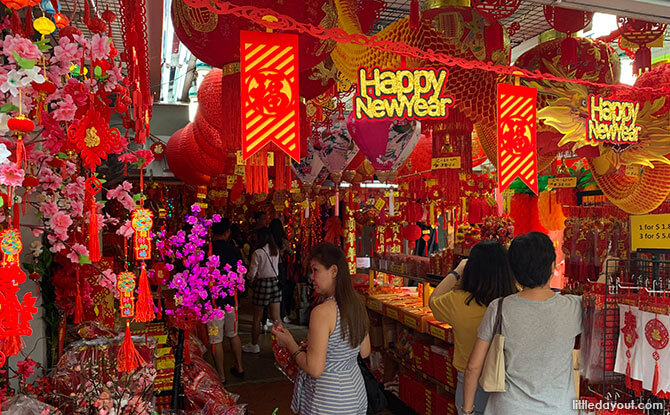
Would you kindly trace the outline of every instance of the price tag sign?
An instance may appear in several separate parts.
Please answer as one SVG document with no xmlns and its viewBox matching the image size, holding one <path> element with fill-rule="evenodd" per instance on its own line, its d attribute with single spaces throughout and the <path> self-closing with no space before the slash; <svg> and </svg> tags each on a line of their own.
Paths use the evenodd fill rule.
<svg viewBox="0 0 670 415">
<path fill-rule="evenodd" d="M 627 165 L 625 169 L 625 175 L 629 177 L 633 177 L 636 178 L 640 176 L 641 174 L 641 167 L 637 165 Z"/>
<path fill-rule="evenodd" d="M 403 273 L 403 266 L 400 264 L 391 264 L 389 267 L 389 271 L 392 273 L 399 274 Z"/>
<path fill-rule="evenodd" d="M 386 203 L 386 202 L 384 199 L 380 198 L 375 202 L 375 209 L 379 210 L 381 211 L 384 207 Z"/>
<path fill-rule="evenodd" d="M 268 152 L 267 155 L 267 165 L 268 167 L 272 167 L 275 165 L 275 161 L 274 152 Z"/>
<path fill-rule="evenodd" d="M 226 177 L 227 187 L 228 189 L 232 189 L 233 188 L 235 183 L 236 183 L 236 176 L 232 175 Z"/>
<path fill-rule="evenodd" d="M 575 188 L 577 184 L 577 177 L 558 177 L 556 178 L 552 178 L 548 179 L 547 189 L 569 188 Z"/>
<path fill-rule="evenodd" d="M 643 249 L 670 249 L 670 214 L 659 214 L 655 215 L 631 215 L 630 220 L 631 248 L 633 251 Z"/>
<path fill-rule="evenodd" d="M 236 164 L 239 165 L 244 165 L 247 163 L 243 160 L 242 151 L 237 151 L 236 154 Z"/>
<path fill-rule="evenodd" d="M 427 180 L 426 181 L 426 186 L 430 188 L 438 185 L 438 181 L 435 179 L 429 179 Z"/>
<path fill-rule="evenodd" d="M 454 156 L 456 157 L 434 158 L 433 157 L 431 165 L 432 170 L 443 169 L 459 169 L 461 166 L 461 156 Z"/>
<path fill-rule="evenodd" d="M 329 201 L 331 206 L 335 206 L 336 202 L 336 197 L 334 196 L 330 196 Z"/>
<path fill-rule="evenodd" d="M 245 166 L 241 165 L 236 165 L 235 168 L 234 174 L 236 175 L 243 176 L 245 175 Z"/>
</svg>

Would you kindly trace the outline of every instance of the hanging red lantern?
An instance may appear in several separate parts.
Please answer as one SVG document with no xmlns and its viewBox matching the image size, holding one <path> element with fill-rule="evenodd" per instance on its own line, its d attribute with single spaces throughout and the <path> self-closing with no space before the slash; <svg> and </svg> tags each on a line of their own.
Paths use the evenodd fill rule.
<svg viewBox="0 0 670 415">
<path fill-rule="evenodd" d="M 520 0 L 471 0 L 471 6 L 478 10 L 491 24 L 484 28 L 485 44 L 490 54 L 495 51 L 504 49 L 504 38 L 503 27 L 499 22 L 503 19 L 512 16 L 520 6 Z"/>
<path fill-rule="evenodd" d="M 26 7 L 30 7 L 37 6 L 40 2 L 40 0 L 1 0 L 4 5 L 13 10 L 17 10 Z"/>
<path fill-rule="evenodd" d="M 590 12 L 573 9 L 569 9 L 544 5 L 544 14 L 547 21 L 551 27 L 558 31 L 566 34 L 567 38 L 562 41 L 561 46 L 561 62 L 565 65 L 578 63 L 578 58 L 577 54 L 579 46 L 577 40 L 572 37 L 573 34 L 587 27 L 591 22 L 594 13 Z"/>
<path fill-rule="evenodd" d="M 54 14 L 53 17 L 57 28 L 62 29 L 69 25 L 70 22 L 66 15 L 63 15 L 65 14 L 59 12 Z"/>
<path fill-rule="evenodd" d="M 411 224 L 404 226 L 401 232 L 404 239 L 408 241 L 410 249 L 414 249 L 415 244 L 418 239 L 421 238 L 422 234 L 421 229 L 418 225 L 414 224 Z"/>
<path fill-rule="evenodd" d="M 638 49 L 635 53 L 635 58 L 633 68 L 634 74 L 638 75 L 651 69 L 651 51 L 648 45 L 655 41 L 664 35 L 666 28 L 666 24 L 645 21 L 624 17 L 618 17 L 617 20 L 619 31 L 622 37 L 630 42 L 638 45 Z"/>
</svg>

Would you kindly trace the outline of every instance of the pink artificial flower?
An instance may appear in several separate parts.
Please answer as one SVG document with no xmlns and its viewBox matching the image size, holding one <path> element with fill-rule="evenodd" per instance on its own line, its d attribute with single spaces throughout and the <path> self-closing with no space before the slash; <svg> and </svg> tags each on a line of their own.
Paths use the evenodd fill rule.
<svg viewBox="0 0 670 415">
<path fill-rule="evenodd" d="M 121 185 L 124 190 L 128 192 L 132 190 L 133 186 L 133 184 L 127 181 L 124 181 Z"/>
<path fill-rule="evenodd" d="M 43 189 L 46 190 L 55 191 L 59 190 L 62 184 L 62 177 L 56 174 L 49 168 L 44 167 L 40 172 L 38 178 Z"/>
<path fill-rule="evenodd" d="M 32 231 L 34 237 L 40 237 L 43 233 L 43 229 L 41 228 L 34 228 Z"/>
<path fill-rule="evenodd" d="M 58 102 L 57 109 L 53 111 L 54 118 L 58 121 L 68 122 L 73 121 L 77 108 L 71 95 L 66 95 L 62 101 Z"/>
<path fill-rule="evenodd" d="M 118 157 L 119 162 L 128 163 L 130 163 L 138 161 L 138 157 L 134 154 L 130 153 L 125 153 L 127 154 L 123 154 Z"/>
<path fill-rule="evenodd" d="M 60 150 L 65 140 L 65 134 L 63 128 L 58 121 L 54 119 L 52 113 L 42 113 L 42 126 L 44 127 L 42 135 L 46 140 L 43 144 L 44 148 L 52 154 L 57 154 Z"/>
<path fill-rule="evenodd" d="M 80 255 L 87 256 L 89 255 L 89 252 L 87 247 L 82 244 L 78 243 L 76 243 L 72 246 L 72 250 L 73 250 Z"/>
<path fill-rule="evenodd" d="M 51 218 L 49 222 L 50 227 L 53 232 L 58 235 L 61 234 L 66 234 L 68 229 L 73 223 L 72 219 L 69 215 L 62 211 L 57 211 Z"/>
<path fill-rule="evenodd" d="M 51 201 L 43 203 L 40 207 L 40 212 L 45 219 L 49 219 L 53 217 L 59 210 L 57 205 L 54 201 Z"/>
<path fill-rule="evenodd" d="M 20 186 L 23 182 L 25 175 L 25 173 L 23 169 L 18 168 L 16 164 L 12 163 L 6 163 L 0 165 L 0 184 L 8 186 Z"/>
<path fill-rule="evenodd" d="M 98 283 L 101 287 L 106 288 L 111 291 L 115 291 L 117 276 L 111 269 L 106 269 L 108 270 L 103 271 L 101 275 L 99 276 Z"/>
<path fill-rule="evenodd" d="M 125 209 L 129 211 L 133 211 L 136 207 L 136 203 L 132 197 L 127 193 L 123 196 L 123 197 L 119 199 L 119 201 Z"/>
<path fill-rule="evenodd" d="M 80 263 L 79 256 L 77 253 L 71 250 L 70 250 L 66 256 L 71 262 L 75 264 L 79 264 Z"/>
<path fill-rule="evenodd" d="M 75 43 L 71 42 L 69 38 L 63 36 L 59 38 L 58 46 L 54 47 L 53 52 L 52 63 L 62 63 L 64 67 L 70 67 L 73 62 L 78 62 L 80 59 L 80 53 L 79 46 Z"/>
<path fill-rule="evenodd" d="M 123 190 L 121 186 L 118 186 L 114 188 L 107 191 L 107 199 L 110 200 L 114 199 L 118 199 L 122 196 Z"/>
<path fill-rule="evenodd" d="M 71 200 L 70 202 L 71 212 L 74 217 L 79 217 L 83 215 L 84 204 L 83 201 L 79 200 Z"/>
<path fill-rule="evenodd" d="M 92 37 L 91 42 L 91 51 L 93 60 L 105 59 L 108 58 L 111 50 L 110 45 L 110 39 L 106 36 L 101 36 L 96 34 Z"/>
<path fill-rule="evenodd" d="M 58 253 L 65 249 L 65 245 L 59 241 L 51 246 L 50 251 L 53 253 Z"/>
<path fill-rule="evenodd" d="M 79 200 L 83 197 L 85 192 L 85 188 L 83 187 L 83 183 L 73 182 L 66 185 L 63 191 L 63 195 L 68 198 L 75 200 Z"/>
<path fill-rule="evenodd" d="M 21 58 L 37 61 L 41 55 L 39 48 L 30 40 L 26 38 L 17 35 L 17 36 L 8 35 L 4 37 L 3 51 L 2 53 L 7 56 L 10 63 L 17 63 L 12 52 L 16 52 Z"/>
<path fill-rule="evenodd" d="M 126 220 L 119 228 L 116 232 L 117 235 L 121 235 L 125 238 L 133 237 L 134 231 L 132 228 L 130 220 Z"/>
</svg>

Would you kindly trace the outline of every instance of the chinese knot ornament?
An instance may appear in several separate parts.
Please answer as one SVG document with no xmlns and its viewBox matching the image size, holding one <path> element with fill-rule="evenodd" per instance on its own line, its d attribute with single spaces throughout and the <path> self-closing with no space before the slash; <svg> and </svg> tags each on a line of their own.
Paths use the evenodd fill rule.
<svg viewBox="0 0 670 415">
<path fill-rule="evenodd" d="M 85 166 L 91 170 L 93 170 L 101 164 L 102 160 L 106 160 L 109 154 L 115 152 L 120 152 L 122 149 L 121 137 L 119 131 L 115 128 L 109 128 L 108 123 L 98 111 L 97 112 L 92 104 L 84 118 L 72 125 L 68 130 L 68 137 L 81 154 L 81 158 Z"/>
<path fill-rule="evenodd" d="M 19 284 L 25 282 L 26 276 L 19 266 L 19 258 L 22 248 L 20 233 L 15 229 L 6 229 L 0 235 L 0 248 L 3 254 L 2 265 L 0 269 L 0 366 L 4 366 L 6 357 L 18 354 L 22 347 L 20 336 L 27 336 L 31 335 L 30 321 L 37 310 L 34 306 L 36 299 L 31 293 L 26 293 L 20 303 L 18 299 Z"/>
</svg>

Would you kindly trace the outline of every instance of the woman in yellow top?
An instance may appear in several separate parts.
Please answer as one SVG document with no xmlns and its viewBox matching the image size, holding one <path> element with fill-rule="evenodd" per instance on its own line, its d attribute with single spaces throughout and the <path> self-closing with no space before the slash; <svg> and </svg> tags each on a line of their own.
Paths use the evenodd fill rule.
<svg viewBox="0 0 670 415">
<path fill-rule="evenodd" d="M 477 331 L 490 302 L 497 298 L 507 296 L 517 291 L 514 278 L 511 271 L 505 247 L 496 241 L 481 241 L 473 247 L 468 260 L 461 261 L 457 268 L 449 273 L 436 288 L 430 298 L 430 307 L 436 319 L 451 325 L 453 330 L 455 347 L 453 361 L 453 366 L 458 370 L 458 381 L 455 399 L 459 415 L 462 413 L 463 395 L 463 380 L 466 367 L 477 337 Z M 478 386 L 475 398 L 476 415 L 483 414 L 489 395 Z"/>
</svg>

